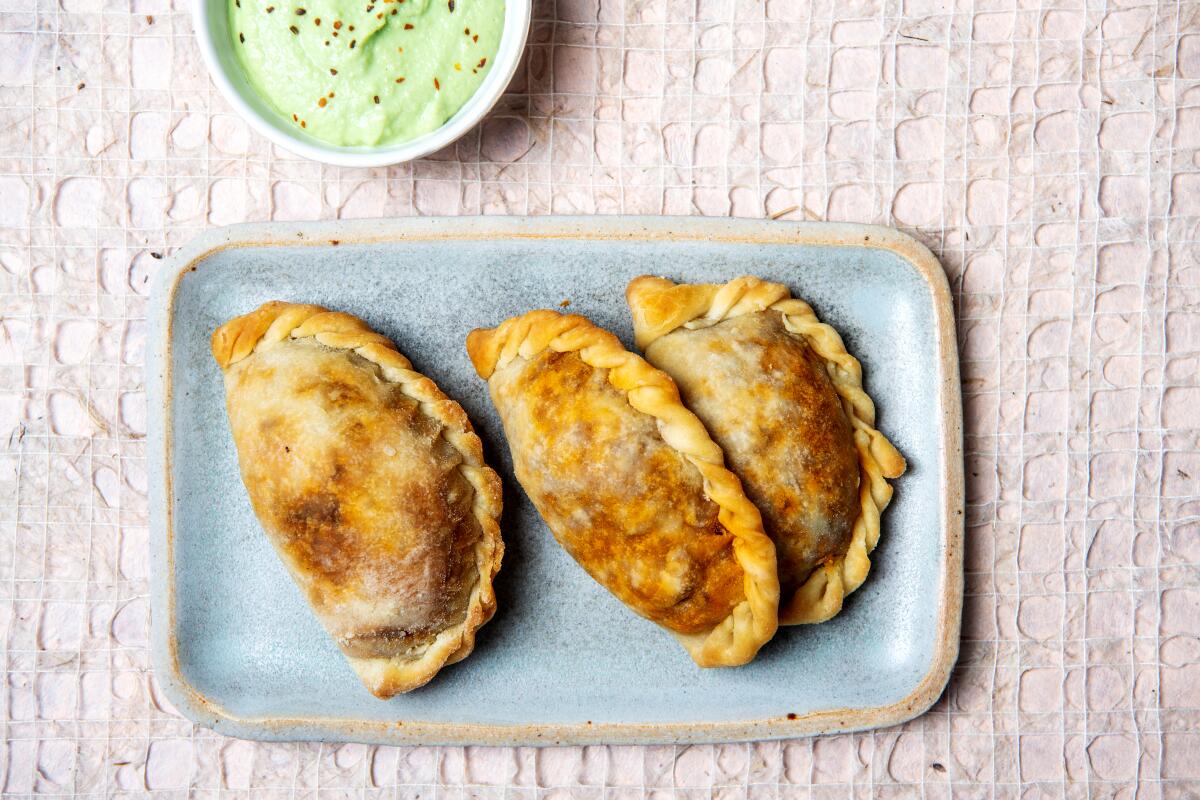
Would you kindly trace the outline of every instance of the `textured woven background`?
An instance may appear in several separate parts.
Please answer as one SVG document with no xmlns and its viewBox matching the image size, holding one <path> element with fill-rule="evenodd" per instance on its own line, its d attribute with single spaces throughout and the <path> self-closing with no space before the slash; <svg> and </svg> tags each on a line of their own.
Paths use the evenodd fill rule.
<svg viewBox="0 0 1200 800">
<path fill-rule="evenodd" d="M 537 2 L 526 64 L 497 110 L 476 130 L 437 157 L 386 170 L 346 171 L 297 160 L 247 130 L 209 86 L 181 0 L 0 0 L 0 594 L 3 663 L 1 779 L 4 793 L 345 797 L 617 798 L 634 797 L 1200 797 L 1200 3 L 1127 0 L 569 0 Z M 946 694 L 930 714 L 899 728 L 865 734 L 747 746 L 522 750 L 253 744 L 222 738 L 182 721 L 165 703 L 149 669 L 143 324 L 148 283 L 162 256 L 210 225 L 249 220 L 395 215 L 554 213 L 731 214 L 877 222 L 910 230 L 940 256 L 955 287 L 963 367 L 968 483 L 967 595 L 961 659 Z"/>
</svg>

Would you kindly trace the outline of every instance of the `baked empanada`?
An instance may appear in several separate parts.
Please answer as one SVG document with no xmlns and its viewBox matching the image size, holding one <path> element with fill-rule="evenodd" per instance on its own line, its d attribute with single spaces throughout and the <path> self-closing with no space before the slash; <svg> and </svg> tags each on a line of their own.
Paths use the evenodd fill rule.
<svg viewBox="0 0 1200 800">
<path fill-rule="evenodd" d="M 486 379 L 511 449 L 516 475 L 559 543 L 595 579 L 634 610 L 672 632 L 700 666 L 730 666 L 748 662 L 777 629 L 778 586 L 774 547 L 763 531 L 759 512 L 744 494 L 737 478 L 724 468 L 722 453 L 696 416 L 683 407 L 672 379 L 625 349 L 618 339 L 583 317 L 542 310 L 507 320 L 497 328 L 471 332 L 466 350 L 480 376 Z"/>
<path fill-rule="evenodd" d="M 389 340 L 355 317 L 316 306 L 271 302 L 216 329 L 211 350 L 224 372 L 228 415 L 246 488 L 267 536 L 324 625 L 368 689 L 381 699 L 424 685 L 445 665 L 465 658 L 473 650 L 476 630 L 495 613 L 494 579 L 504 550 L 499 528 L 502 497 L 499 476 L 484 463 L 481 443 L 462 408 L 410 365 Z"/>
<path fill-rule="evenodd" d="M 861 367 L 833 328 L 820 322 L 809 305 L 791 297 L 787 287 L 746 276 L 724 284 L 679 284 L 645 275 L 632 281 L 625 294 L 633 315 L 636 340 L 650 362 L 676 379 L 684 403 L 702 420 L 725 453 L 729 468 L 741 478 L 746 493 L 762 512 L 765 530 L 776 543 L 781 593 L 780 623 L 789 624 L 825 621 L 840 611 L 844 597 L 864 582 L 880 532 L 880 512 L 888 505 L 893 491 L 885 479 L 898 477 L 906 469 L 903 457 L 874 426 L 875 408 L 862 386 Z"/>
</svg>

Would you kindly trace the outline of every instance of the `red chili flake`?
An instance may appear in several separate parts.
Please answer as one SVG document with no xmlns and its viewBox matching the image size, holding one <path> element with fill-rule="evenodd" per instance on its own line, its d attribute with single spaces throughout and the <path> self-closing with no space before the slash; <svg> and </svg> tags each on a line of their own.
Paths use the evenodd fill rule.
<svg viewBox="0 0 1200 800">
<path fill-rule="evenodd" d="M 240 32 L 239 33 L 239 41 L 244 44 L 245 40 L 244 34 Z"/>
<path fill-rule="evenodd" d="M 440 83 L 437 77 L 433 77 L 433 83 L 435 87 L 435 90 L 440 91 Z"/>
<path fill-rule="evenodd" d="M 301 119 L 300 124 L 302 128 L 306 128 L 307 127 L 306 122 L 306 120 L 302 120 Z"/>
<path fill-rule="evenodd" d="M 335 76 L 339 73 L 338 72 L 336 68 L 330 68 L 330 73 Z"/>
<path fill-rule="evenodd" d="M 375 95 L 373 98 L 374 103 L 378 105 L 380 103 L 380 99 L 378 95 Z"/>
<path fill-rule="evenodd" d="M 302 8 L 297 8 L 294 13 L 298 16 L 304 16 L 306 13 L 306 9 Z"/>
<path fill-rule="evenodd" d="M 299 31 L 297 27 L 294 25 L 290 26 L 289 25 L 289 29 L 294 35 L 298 35 Z"/>
<path fill-rule="evenodd" d="M 383 12 L 380 12 L 376 14 L 376 18 L 378 19 L 382 19 L 384 16 Z"/>
<path fill-rule="evenodd" d="M 335 93 L 332 91 L 328 93 L 328 97 L 331 99 L 335 97 Z"/>
<path fill-rule="evenodd" d="M 396 9 L 392 9 L 391 14 L 392 15 L 394 16 L 398 14 L 398 10 Z"/>
<path fill-rule="evenodd" d="M 349 46 L 350 49 L 354 49 L 356 45 L 356 39 L 355 39 L 353 40 L 352 40 Z"/>
<path fill-rule="evenodd" d="M 396 83 L 399 84 L 403 83 L 405 81 L 405 77 L 397 77 L 395 80 Z"/>
<path fill-rule="evenodd" d="M 450 13 L 453 13 L 455 10 L 455 0 L 448 0 L 448 8 Z"/>
<path fill-rule="evenodd" d="M 477 66 L 478 68 L 482 68 L 486 65 L 487 59 L 488 58 L 484 57 L 478 62 Z"/>
<path fill-rule="evenodd" d="M 403 27 L 404 27 L 404 30 L 412 30 L 414 27 L 414 25 L 410 23 L 405 23 Z"/>
<path fill-rule="evenodd" d="M 342 21 L 340 20 L 335 20 L 333 24 L 334 29 L 340 29 L 343 25 Z"/>
<path fill-rule="evenodd" d="M 325 97 L 321 97 L 318 101 L 318 106 L 323 108 L 324 107 L 325 107 L 327 103 L 327 99 Z"/>
<path fill-rule="evenodd" d="M 474 36 L 473 34 L 472 41 L 477 43 L 479 36 L 480 35 L 476 34 Z"/>
<path fill-rule="evenodd" d="M 297 114 L 293 113 L 292 117 L 294 122 L 299 120 Z"/>
<path fill-rule="evenodd" d="M 319 17 L 314 19 L 314 23 L 317 27 L 321 25 L 321 20 Z"/>
<path fill-rule="evenodd" d="M 470 31 L 469 27 L 465 27 L 467 28 L 464 28 L 464 35 L 469 36 L 470 36 Z"/>
<path fill-rule="evenodd" d="M 273 12 L 276 8 L 273 6 L 267 6 L 265 10 L 268 14 Z"/>
<path fill-rule="evenodd" d="M 355 26 L 352 24 L 351 23 L 348 27 L 349 32 L 350 31 L 354 31 L 355 30 Z"/>
<path fill-rule="evenodd" d="M 332 34 L 333 37 L 338 37 L 339 35 L 338 31 L 333 31 Z"/>
</svg>

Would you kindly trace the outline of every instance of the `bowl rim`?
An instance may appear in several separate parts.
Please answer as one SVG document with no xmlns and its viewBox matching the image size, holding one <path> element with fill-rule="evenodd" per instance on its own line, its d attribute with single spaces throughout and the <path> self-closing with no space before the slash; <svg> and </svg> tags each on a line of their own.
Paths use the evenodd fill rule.
<svg viewBox="0 0 1200 800">
<path fill-rule="evenodd" d="M 532 0 L 505 0 L 505 21 L 496 58 L 496 67 L 458 111 L 439 127 L 414 139 L 391 145 L 367 147 L 346 147 L 324 143 L 312 137 L 297 135 L 275 125 L 246 100 L 227 72 L 218 55 L 216 37 L 210 24 L 207 11 L 210 5 L 224 0 L 192 0 L 192 19 L 196 39 L 210 77 L 224 98 L 253 129 L 273 143 L 290 152 L 311 160 L 336 166 L 365 168 L 389 166 L 414 160 L 433 153 L 455 142 L 481 121 L 495 106 L 511 82 L 524 54 L 532 15 Z M 504 47 L 510 37 L 517 37 L 511 48 Z"/>
</svg>

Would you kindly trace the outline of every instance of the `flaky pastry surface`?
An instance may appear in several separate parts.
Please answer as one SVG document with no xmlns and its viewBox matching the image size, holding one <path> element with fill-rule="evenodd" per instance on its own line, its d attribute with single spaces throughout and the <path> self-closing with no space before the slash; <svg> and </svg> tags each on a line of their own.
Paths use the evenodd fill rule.
<svg viewBox="0 0 1200 800">
<path fill-rule="evenodd" d="M 618 339 L 583 317 L 542 310 L 510 319 L 494 329 L 472 331 L 466 345 L 477 372 L 485 379 L 504 424 L 518 478 L 557 539 L 586 571 L 634 610 L 671 631 L 702 667 L 745 664 L 773 634 L 777 624 L 778 585 L 773 544 L 762 530 L 760 514 L 723 463 L 723 454 L 696 417 L 682 405 L 672 379 L 625 349 Z"/>
<path fill-rule="evenodd" d="M 463 410 L 396 350 L 392 343 L 357 317 L 312 306 L 275 301 L 224 324 L 213 333 L 212 352 L 225 377 L 227 409 L 246 489 L 267 536 L 322 622 L 368 689 L 383 699 L 425 684 L 446 664 L 461 660 L 473 650 L 476 630 L 495 613 L 493 582 L 504 550 L 499 528 L 502 496 L 499 478 L 484 462 L 481 444 Z"/>
<path fill-rule="evenodd" d="M 631 281 L 626 294 L 633 315 L 636 340 L 649 361 L 675 377 L 687 405 L 699 415 L 726 452 L 730 467 L 742 478 L 746 491 L 763 513 L 766 529 L 778 546 L 781 591 L 781 624 L 821 622 L 839 613 L 845 596 L 860 586 L 870 571 L 870 558 L 880 535 L 880 514 L 890 501 L 893 490 L 885 478 L 896 478 L 906 469 L 903 457 L 875 427 L 875 406 L 863 389 L 861 366 L 846 350 L 837 330 L 819 320 L 808 303 L 792 298 L 786 286 L 747 276 L 723 284 L 677 284 L 662 278 L 644 276 Z"/>
</svg>

